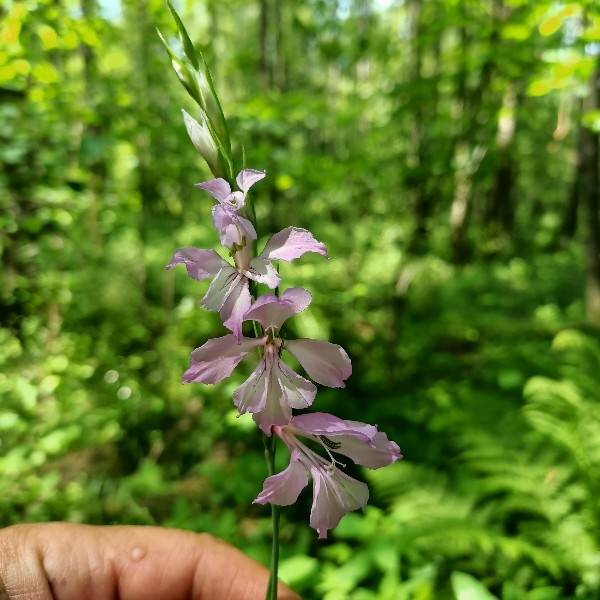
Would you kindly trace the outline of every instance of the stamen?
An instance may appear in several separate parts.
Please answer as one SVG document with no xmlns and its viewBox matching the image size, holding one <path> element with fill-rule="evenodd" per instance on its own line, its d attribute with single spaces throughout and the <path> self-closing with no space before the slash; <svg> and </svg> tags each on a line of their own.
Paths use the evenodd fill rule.
<svg viewBox="0 0 600 600">
<path fill-rule="evenodd" d="M 337 449 L 342 445 L 339 443 L 333 442 L 324 436 L 316 436 L 316 438 L 325 450 L 330 459 L 331 463 L 326 467 L 330 470 L 333 470 L 337 464 L 345 468 L 346 464 L 338 460 L 332 455 L 330 450 L 328 446 L 324 441 L 326 438 L 328 442 L 332 444 L 337 444 Z"/>
<path fill-rule="evenodd" d="M 341 442 L 336 442 L 330 439 L 323 435 L 319 435 L 321 436 L 318 436 L 327 446 L 333 450 L 337 449 L 341 446 Z"/>
</svg>

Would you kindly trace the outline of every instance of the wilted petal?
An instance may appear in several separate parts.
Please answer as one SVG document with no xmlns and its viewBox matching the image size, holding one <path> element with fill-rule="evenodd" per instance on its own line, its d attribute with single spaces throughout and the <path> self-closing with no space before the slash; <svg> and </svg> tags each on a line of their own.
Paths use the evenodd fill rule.
<svg viewBox="0 0 600 600">
<path fill-rule="evenodd" d="M 211 283 L 205 295 L 201 301 L 201 305 L 208 310 L 220 311 L 232 289 L 236 286 L 241 276 L 236 270 L 228 265 L 226 265 L 219 271 Z"/>
<path fill-rule="evenodd" d="M 243 357 L 254 348 L 264 343 L 264 338 L 255 339 L 251 338 L 245 338 L 238 342 L 237 338 L 231 334 L 222 337 L 210 339 L 204 344 L 192 352 L 189 367 L 183 375 L 183 382 L 188 383 L 192 382 L 211 383 L 216 383 L 228 377 Z"/>
<path fill-rule="evenodd" d="M 243 169 L 237 176 L 236 181 L 239 188 L 245 195 L 251 187 L 266 176 L 266 173 L 262 171 L 251 169 Z"/>
<path fill-rule="evenodd" d="M 299 340 L 285 340 L 284 348 L 294 355 L 311 378 L 318 383 L 331 387 L 345 387 L 344 381 L 352 374 L 351 361 L 342 346 L 319 340 L 301 339 Z"/>
<path fill-rule="evenodd" d="M 309 413 L 293 417 L 290 425 L 297 434 L 308 436 L 318 436 L 331 451 L 350 457 L 356 463 L 374 469 L 391 464 L 402 457 L 400 449 L 396 443 L 389 440 L 386 434 L 378 431 L 377 427 L 360 422 L 344 420 L 328 413 Z"/>
<path fill-rule="evenodd" d="M 239 245 L 243 245 L 245 241 L 257 239 L 256 232 L 254 227 L 251 222 L 224 204 L 219 204 L 214 206 L 212 211 L 213 221 L 215 227 L 219 233 L 221 244 L 227 247 L 231 247 L 235 244 Z"/>
<path fill-rule="evenodd" d="M 202 280 L 217 274 L 221 268 L 229 265 L 213 250 L 207 250 L 190 247 L 186 247 L 178 250 L 174 253 L 169 264 L 166 265 L 166 269 L 171 269 L 180 264 L 184 264 L 190 277 L 198 280 Z"/>
<path fill-rule="evenodd" d="M 280 284 L 281 279 L 276 269 L 271 262 L 260 257 L 254 257 L 250 263 L 250 269 L 245 274 L 251 279 L 259 283 L 262 283 L 274 290 Z"/>
<path fill-rule="evenodd" d="M 324 244 L 316 240 L 310 232 L 301 228 L 289 227 L 275 234 L 270 238 L 260 256 L 268 260 L 279 260 L 290 261 L 300 257 L 307 252 L 314 252 L 327 257 L 327 251 Z"/>
<path fill-rule="evenodd" d="M 245 320 L 254 320 L 258 322 L 265 328 L 274 327 L 278 330 L 286 320 L 308 307 L 312 298 L 309 292 L 302 288 L 289 288 L 279 297 L 268 294 L 260 296 L 254 303 L 245 316 Z"/>
<path fill-rule="evenodd" d="M 240 338 L 242 334 L 242 324 L 246 313 L 251 305 L 252 299 L 249 290 L 248 279 L 239 273 L 236 278 L 236 282 L 228 294 L 224 303 L 219 311 L 224 326 L 230 330 L 236 337 Z"/>
<path fill-rule="evenodd" d="M 202 189 L 210 193 L 214 198 L 220 202 L 224 202 L 231 193 L 231 189 L 229 184 L 224 178 L 218 178 L 195 184 L 195 187 Z"/>
<path fill-rule="evenodd" d="M 311 470 L 313 481 L 313 500 L 310 517 L 310 524 L 318 533 L 320 539 L 327 538 L 328 530 L 334 528 L 345 514 L 363 507 L 367 504 L 369 493 L 367 485 L 350 477 L 337 468 L 319 467 L 312 465 Z"/>
<path fill-rule="evenodd" d="M 270 503 L 282 506 L 287 506 L 293 504 L 297 499 L 300 493 L 308 484 L 308 476 L 306 468 L 297 460 L 297 452 L 293 450 L 289 466 L 283 471 L 275 475 L 269 477 L 264 481 L 263 488 L 261 492 L 254 501 L 254 503 L 263 504 Z"/>
</svg>

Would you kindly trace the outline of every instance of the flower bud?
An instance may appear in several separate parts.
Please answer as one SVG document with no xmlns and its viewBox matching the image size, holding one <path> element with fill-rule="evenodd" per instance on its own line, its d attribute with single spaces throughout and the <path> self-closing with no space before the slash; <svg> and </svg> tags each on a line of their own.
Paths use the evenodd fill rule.
<svg viewBox="0 0 600 600">
<path fill-rule="evenodd" d="M 194 146 L 205 160 L 215 176 L 219 176 L 221 172 L 218 149 L 213 139 L 206 122 L 206 118 L 204 114 L 200 113 L 200 123 L 193 118 L 189 113 L 182 109 L 183 120 L 188 134 Z"/>
</svg>

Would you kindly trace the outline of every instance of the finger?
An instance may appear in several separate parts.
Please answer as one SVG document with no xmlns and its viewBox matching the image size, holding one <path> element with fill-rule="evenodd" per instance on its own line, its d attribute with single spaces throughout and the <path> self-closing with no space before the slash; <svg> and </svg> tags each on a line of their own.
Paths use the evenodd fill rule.
<svg viewBox="0 0 600 600">
<path fill-rule="evenodd" d="M 16 526 L 0 531 L 0 581 L 4 581 L 5 593 L 3 598 L 0 584 L 0 599 L 63 600 L 190 600 L 264 600 L 269 575 L 266 569 L 236 549 L 210 536 L 163 528 L 122 526 L 106 527 L 54 523 Z M 299 600 L 297 596 L 280 583 L 278 600 Z"/>
</svg>

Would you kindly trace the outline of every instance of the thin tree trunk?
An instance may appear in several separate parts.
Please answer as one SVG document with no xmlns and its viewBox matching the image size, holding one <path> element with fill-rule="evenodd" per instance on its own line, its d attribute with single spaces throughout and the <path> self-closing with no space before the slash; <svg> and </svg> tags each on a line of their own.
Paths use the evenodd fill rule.
<svg viewBox="0 0 600 600">
<path fill-rule="evenodd" d="M 469 126 L 462 126 L 455 148 L 454 163 L 454 194 L 450 211 L 451 244 L 453 257 L 456 262 L 463 262 L 467 259 L 468 247 L 466 236 L 471 210 L 471 172 L 470 145 L 467 139 L 470 130 Z M 465 123 L 467 116 L 467 58 L 469 41 L 466 26 L 466 16 L 464 12 L 460 30 L 461 65 L 456 82 L 456 92 L 459 108 L 459 122 Z M 463 11 L 466 11 L 465 6 L 461 5 Z"/>
<path fill-rule="evenodd" d="M 284 0 L 274 0 L 273 14 L 274 32 L 273 30 L 274 44 L 274 66 L 273 81 L 278 90 L 284 91 L 287 86 L 287 64 L 284 46 L 283 24 L 284 20 L 283 14 Z"/>
<path fill-rule="evenodd" d="M 467 57 L 469 38 L 466 29 L 468 18 L 465 3 L 461 3 L 463 18 L 460 31 L 462 64 L 457 83 L 457 95 L 459 99 L 462 129 L 458 134 L 455 157 L 455 181 L 454 194 L 450 212 L 450 221 L 452 254 L 455 262 L 464 262 L 469 256 L 468 237 L 468 227 L 473 210 L 473 179 L 486 152 L 482 145 L 476 146 L 476 136 L 485 97 L 491 82 L 495 67 L 495 60 L 493 50 L 496 46 L 499 36 L 499 23 L 502 4 L 502 0 L 494 0 L 492 10 L 492 24 L 489 40 L 490 51 L 487 59 L 482 65 L 478 84 L 473 93 L 469 94 L 467 87 Z"/>
<path fill-rule="evenodd" d="M 563 217 L 561 232 L 561 237 L 567 241 L 573 239 L 577 231 L 578 220 L 581 197 L 581 174 L 583 167 L 582 161 L 583 157 L 582 152 L 582 147 L 584 130 L 581 124 L 581 118 L 583 111 L 583 99 L 580 99 L 577 104 L 576 117 L 577 126 L 576 143 L 576 154 L 574 174 L 568 194 L 568 198 Z"/>
<path fill-rule="evenodd" d="M 269 4 L 268 0 L 259 0 L 259 63 L 258 68 L 259 76 L 265 88 L 272 86 L 272 70 L 270 67 L 271 60 L 270 59 L 269 28 Z"/>
<path fill-rule="evenodd" d="M 411 83 L 417 95 L 413 111 L 413 125 L 411 135 L 412 156 L 411 162 L 414 174 L 411 181 L 415 221 L 415 229 L 411 243 L 411 248 L 417 252 L 422 251 L 427 238 L 428 223 L 430 212 L 430 199 L 427 192 L 426 181 L 423 171 L 425 163 L 424 132 L 424 104 L 422 100 L 423 89 L 422 65 L 423 61 L 421 36 L 422 32 L 422 13 L 423 5 L 422 0 L 412 0 L 409 6 L 410 13 L 411 43 Z"/>
<path fill-rule="evenodd" d="M 585 206 L 587 230 L 586 235 L 586 287 L 585 291 L 586 313 L 590 322 L 600 328 L 600 184 L 599 161 L 599 134 L 585 127 L 581 133 L 581 150 L 582 154 L 581 185 L 582 200 Z M 592 76 L 590 93 L 584 104 L 584 110 L 596 110 L 600 108 L 600 61 L 599 61 Z"/>
<path fill-rule="evenodd" d="M 516 165 L 513 156 L 513 144 L 515 135 L 517 118 L 516 118 L 521 96 L 516 94 L 510 86 L 503 97 L 496 140 L 497 167 L 495 171 L 488 212 L 488 221 L 498 225 L 503 233 L 511 234 L 514 220 L 515 207 L 514 202 L 514 187 L 516 179 Z"/>
</svg>

